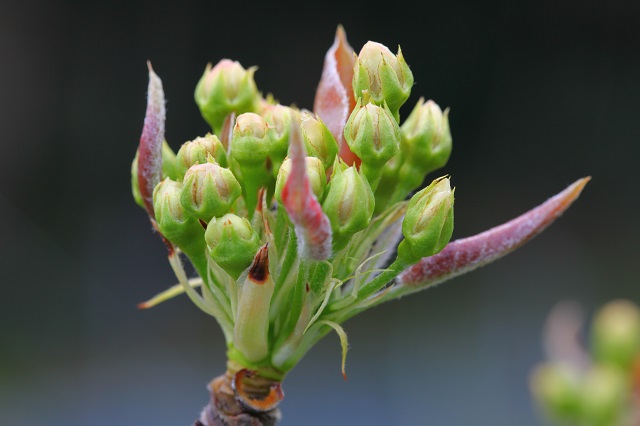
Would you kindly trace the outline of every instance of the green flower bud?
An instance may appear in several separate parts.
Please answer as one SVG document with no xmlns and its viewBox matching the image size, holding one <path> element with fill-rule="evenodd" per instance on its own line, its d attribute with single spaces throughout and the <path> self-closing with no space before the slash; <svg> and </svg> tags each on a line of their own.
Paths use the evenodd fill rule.
<svg viewBox="0 0 640 426">
<path fill-rule="evenodd" d="M 305 159 L 307 176 L 312 190 L 317 199 L 321 201 L 326 185 L 326 172 L 321 160 L 315 157 L 306 157 Z M 278 201 L 281 201 L 282 190 L 286 182 L 291 170 L 291 159 L 286 159 L 282 164 L 277 177 L 275 191 L 275 195 Z"/>
<path fill-rule="evenodd" d="M 550 363 L 544 365 L 538 366 L 531 377 L 531 389 L 534 396 L 543 410 L 552 418 L 559 421 L 575 422 L 580 417 L 581 393 L 581 383 L 579 373 L 569 365 L 557 363 Z"/>
<path fill-rule="evenodd" d="M 162 178 L 169 178 L 177 181 L 178 177 L 176 170 L 176 156 L 165 140 L 162 146 Z M 139 152 L 137 150 L 131 166 L 131 182 L 132 192 L 135 202 L 142 207 L 145 208 L 144 202 L 140 192 L 138 181 L 138 162 Z"/>
<path fill-rule="evenodd" d="M 182 188 L 182 184 L 171 180 L 167 178 L 158 184 L 155 188 L 153 194 L 153 201 L 156 221 L 159 229 L 163 236 L 181 249 L 186 254 L 190 256 L 202 247 L 201 241 L 204 231 L 197 218 L 186 211 L 180 201 Z"/>
<path fill-rule="evenodd" d="M 136 153 L 131 166 L 131 187 L 132 193 L 134 200 L 140 207 L 145 208 L 144 201 L 140 192 L 139 184 L 138 179 L 138 165 L 139 151 L 136 151 Z"/>
<path fill-rule="evenodd" d="M 402 224 L 402 231 L 405 238 L 398 247 L 398 257 L 403 259 L 407 263 L 414 263 L 424 257 L 431 256 L 441 251 L 449 242 L 453 231 L 453 214 L 454 192 L 450 187 L 449 178 L 443 177 L 433 181 L 430 185 L 414 195 L 409 202 L 404 220 Z"/>
<path fill-rule="evenodd" d="M 189 168 L 194 165 L 207 163 L 210 157 L 223 166 L 227 166 L 227 160 L 225 150 L 217 136 L 208 133 L 206 136 L 197 138 L 192 141 L 188 141 L 182 145 L 177 154 L 175 162 L 175 167 L 178 179 L 182 179 Z"/>
<path fill-rule="evenodd" d="M 163 178 L 167 177 L 173 180 L 179 180 L 179 173 L 177 169 L 176 155 L 168 144 L 165 139 L 162 146 L 162 157 L 163 161 L 162 166 L 162 170 Z"/>
<path fill-rule="evenodd" d="M 436 103 L 430 100 L 425 103 L 422 97 L 401 128 L 401 151 L 405 160 L 399 170 L 398 183 L 395 187 L 394 194 L 389 202 L 393 203 L 401 201 L 411 192 L 420 186 L 426 175 L 444 166 L 448 161 L 452 148 L 452 140 L 449 125 L 448 116 L 449 110 L 442 111 Z"/>
<path fill-rule="evenodd" d="M 387 106 L 381 107 L 371 103 L 367 103 L 363 106 L 360 98 L 346 124 L 344 134 L 346 140 L 352 152 L 356 154 L 362 161 L 362 170 L 375 191 L 381 176 L 383 165 L 399 152 L 400 144 L 400 129 Z"/>
<path fill-rule="evenodd" d="M 581 410 L 583 419 L 588 419 L 588 424 L 593 425 L 620 425 L 623 417 L 626 413 L 626 405 L 628 400 L 630 388 L 628 380 L 622 371 L 615 367 L 608 365 L 594 365 L 587 374 L 584 381 L 582 391 L 582 399 Z"/>
<path fill-rule="evenodd" d="M 289 141 L 292 125 L 299 125 L 300 120 L 300 116 L 298 112 L 292 108 L 277 104 L 275 105 L 267 105 L 264 109 L 261 114 L 268 126 L 268 134 L 271 140 L 270 157 L 273 164 L 273 170 L 277 173 L 283 161 L 287 155 L 289 147 Z"/>
<path fill-rule="evenodd" d="M 271 140 L 268 134 L 268 126 L 265 120 L 255 113 L 246 113 L 237 117 L 231 143 L 231 155 L 238 164 L 242 175 L 244 195 L 249 217 L 253 215 L 257 202 L 259 187 L 266 186 L 273 181 L 267 162 L 271 149 Z"/>
<path fill-rule="evenodd" d="M 408 99 L 414 81 L 412 74 L 405 60 L 399 47 L 398 53 L 395 57 L 387 47 L 379 43 L 369 41 L 361 49 L 354 66 L 353 88 L 356 98 L 361 97 L 364 90 L 370 95 L 374 102 L 381 106 L 385 101 L 395 117 L 399 122 L 399 109 Z"/>
<path fill-rule="evenodd" d="M 326 170 L 334 163 L 335 158 L 339 151 L 337 142 L 328 128 L 318 117 L 314 117 L 308 113 L 303 113 L 301 120 L 301 132 L 305 143 L 305 147 L 309 155 L 319 158 L 322 162 Z"/>
<path fill-rule="evenodd" d="M 181 194 L 181 201 L 184 208 L 203 221 L 208 222 L 214 217 L 220 217 L 227 213 L 230 209 L 233 203 L 241 194 L 241 186 L 231 171 L 222 167 L 216 163 L 206 163 L 192 166 L 186 173 Z"/>
<path fill-rule="evenodd" d="M 354 166 L 343 169 L 340 165 L 336 165 L 331 178 L 329 190 L 323 203 L 323 209 L 330 220 L 333 234 L 333 247 L 336 252 L 345 247 L 352 235 L 366 228 L 370 223 L 374 209 L 374 200 L 373 193 L 368 182 Z"/>
<path fill-rule="evenodd" d="M 452 149 L 452 140 L 448 118 L 449 110 L 442 111 L 440 107 L 433 101 L 429 100 L 425 103 L 422 97 L 412 112 L 402 125 L 401 130 L 402 137 L 401 148 L 408 160 L 422 166 L 426 173 L 433 171 L 442 167 L 447 163 Z"/>
<path fill-rule="evenodd" d="M 260 246 L 260 238 L 247 219 L 243 218 L 231 213 L 229 213 L 219 218 L 214 218 L 208 225 L 205 234 L 205 238 L 211 258 L 233 278 L 237 280 L 242 273 L 252 262 Z"/>
<path fill-rule="evenodd" d="M 254 113 L 246 113 L 238 116 L 234 127 L 231 145 L 231 150 L 233 157 L 237 160 L 240 165 L 263 165 L 270 153 L 271 143 L 268 133 L 268 124 L 263 118 Z"/>
<path fill-rule="evenodd" d="M 253 66 L 246 71 L 239 62 L 223 59 L 213 69 L 209 63 L 195 90 L 195 100 L 203 117 L 210 125 L 217 135 L 220 131 L 225 117 L 232 112 L 239 114 L 255 111 L 260 99 L 254 79 L 254 74 L 257 68 Z"/>
<path fill-rule="evenodd" d="M 592 330 L 593 334 L 594 356 L 598 361 L 616 366 L 626 370 L 630 369 L 633 362 L 640 353 L 640 312 L 637 306 L 631 302 L 624 300 L 619 300 L 608 303 L 600 310 L 595 319 Z"/>
</svg>

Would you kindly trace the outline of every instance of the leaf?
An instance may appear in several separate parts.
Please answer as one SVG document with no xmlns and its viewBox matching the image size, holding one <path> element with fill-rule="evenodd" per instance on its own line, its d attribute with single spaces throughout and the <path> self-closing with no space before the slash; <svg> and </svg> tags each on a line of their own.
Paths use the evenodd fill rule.
<svg viewBox="0 0 640 426">
<path fill-rule="evenodd" d="M 331 327 L 335 330 L 339 337 L 342 349 L 342 354 L 341 369 L 343 377 L 346 382 L 347 378 L 345 369 L 346 357 L 348 349 L 348 341 L 346 333 L 342 326 L 341 326 L 335 322 L 327 320 L 321 320 L 315 324 L 322 325 L 326 325 Z"/>
<path fill-rule="evenodd" d="M 344 128 L 348 118 L 356 103 L 354 97 L 352 85 L 354 62 L 354 51 L 347 41 L 345 32 L 342 26 L 338 26 L 333 44 L 328 51 L 325 57 L 323 72 L 319 83 L 314 102 L 314 111 L 327 126 L 340 146 L 340 156 L 349 166 L 355 162 L 358 166 L 360 162 L 358 157 L 352 153 L 345 141 L 343 136 Z"/>
<path fill-rule="evenodd" d="M 165 134 L 165 120 L 166 116 L 164 92 L 161 80 L 152 69 L 150 62 L 148 62 L 149 76 L 147 106 L 142 133 L 140 137 L 138 163 L 138 181 L 140 193 L 150 218 L 155 219 L 153 204 L 153 190 L 160 181 L 162 176 L 162 146 Z"/>
<path fill-rule="evenodd" d="M 325 294 L 322 302 L 318 309 L 305 328 L 303 333 L 304 335 L 307 331 L 315 322 L 320 316 L 324 310 L 328 303 L 333 291 L 336 287 L 339 282 L 336 278 L 332 278 L 329 284 L 327 289 L 325 290 Z"/>
<path fill-rule="evenodd" d="M 552 223 L 577 199 L 590 177 L 586 177 L 575 182 L 566 189 L 537 207 L 506 223 L 471 237 L 454 241 L 446 246 L 440 253 L 423 259 L 400 274 L 397 280 L 399 286 L 392 291 L 386 300 L 414 292 L 429 286 L 435 285 L 490 263 L 508 254 L 523 245 L 541 232 Z"/>
<path fill-rule="evenodd" d="M 286 211 L 294 226 L 301 258 L 316 260 L 325 260 L 331 256 L 332 240 L 332 234 L 330 222 L 312 191 L 306 170 L 305 149 L 298 126 L 292 126 L 289 154 L 291 161 L 291 170 L 282 191 L 282 201 Z"/>
<path fill-rule="evenodd" d="M 138 309 L 149 309 L 178 296 L 185 292 L 184 287 L 181 283 L 179 283 L 160 293 L 156 295 L 150 299 L 137 305 Z M 203 282 L 202 278 L 198 277 L 199 278 L 193 278 L 188 280 L 188 284 L 193 288 L 197 287 L 202 286 Z"/>
</svg>

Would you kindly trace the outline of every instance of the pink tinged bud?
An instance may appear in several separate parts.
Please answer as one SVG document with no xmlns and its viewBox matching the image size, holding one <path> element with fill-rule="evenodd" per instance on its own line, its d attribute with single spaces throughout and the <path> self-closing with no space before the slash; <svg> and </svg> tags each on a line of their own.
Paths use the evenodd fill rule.
<svg viewBox="0 0 640 426">
<path fill-rule="evenodd" d="M 374 102 L 381 105 L 386 102 L 396 119 L 400 118 L 398 113 L 400 108 L 408 98 L 413 84 L 413 76 L 399 48 L 397 55 L 393 55 L 387 47 L 379 43 L 369 41 L 362 48 L 355 63 L 354 69 L 353 90 L 357 99 L 366 91 Z"/>
<path fill-rule="evenodd" d="M 229 212 L 233 203 L 241 194 L 241 186 L 233 174 L 230 170 L 222 167 L 216 163 L 206 163 L 192 166 L 187 172 L 184 178 L 184 183 L 181 193 L 181 202 L 184 208 L 195 216 L 208 223 L 213 217 L 220 217 Z"/>
<path fill-rule="evenodd" d="M 215 66 L 208 65 L 196 88 L 195 99 L 203 117 L 211 125 L 215 132 L 219 133 L 226 117 L 233 112 L 237 114 L 254 111 L 257 105 L 258 93 L 253 76 L 257 68 L 253 67 L 245 69 L 236 61 L 223 59 Z"/>
<path fill-rule="evenodd" d="M 563 191 L 532 210 L 506 223 L 474 236 L 454 241 L 448 245 L 439 253 L 433 256 L 424 258 L 418 263 L 401 273 L 398 279 L 399 284 L 418 289 L 437 284 L 485 265 L 506 255 L 523 245 L 540 233 L 563 213 L 578 197 L 590 178 L 586 177 L 577 181 Z"/>
<path fill-rule="evenodd" d="M 236 122 L 233 132 L 231 147 L 232 155 L 241 165 L 245 164 L 252 165 L 260 165 L 264 163 L 270 152 L 270 140 L 268 136 L 268 125 L 264 119 L 255 113 L 245 113 L 238 116 Z"/>
<path fill-rule="evenodd" d="M 321 200 L 324 194 L 327 180 L 325 170 L 320 159 L 313 157 L 305 157 L 307 174 L 313 192 L 317 199 Z M 282 164 L 279 170 L 276 182 L 275 192 L 275 196 L 278 201 L 282 201 L 282 189 L 286 182 L 291 171 L 291 159 L 287 158 Z"/>
<path fill-rule="evenodd" d="M 340 147 L 340 156 L 348 165 L 359 164 L 359 159 L 353 154 L 344 140 L 343 135 L 344 127 L 350 113 L 356 105 L 352 85 L 354 61 L 354 51 L 347 41 L 345 32 L 342 26 L 338 26 L 334 42 L 326 55 L 322 75 L 316 94 L 314 104 L 314 111 L 328 127 Z"/>
<path fill-rule="evenodd" d="M 268 125 L 268 133 L 271 139 L 271 149 L 270 156 L 280 162 L 286 157 L 288 150 L 291 127 L 300 123 L 300 113 L 292 108 L 277 104 L 274 105 L 267 105 L 261 113 L 261 115 Z"/>
<path fill-rule="evenodd" d="M 153 204 L 153 190 L 160 181 L 162 176 L 162 145 L 164 140 L 166 111 L 164 94 L 161 80 L 154 72 L 149 61 L 148 63 L 149 75 L 147 106 L 142 134 L 140 138 L 138 160 L 138 179 L 139 191 L 149 216 L 153 219 L 155 218 Z"/>
<path fill-rule="evenodd" d="M 180 148 L 176 156 L 175 165 L 177 175 L 179 180 L 183 179 L 188 169 L 192 166 L 198 164 L 204 164 L 208 162 L 210 157 L 218 163 L 224 166 L 227 164 L 227 160 L 225 150 L 220 140 L 215 135 L 207 134 L 206 136 L 197 138 L 191 141 L 185 142 Z"/>
<path fill-rule="evenodd" d="M 282 201 L 288 215 L 294 225 L 301 257 L 316 260 L 324 260 L 331 256 L 332 237 L 330 221 L 323 211 L 317 199 L 312 191 L 306 167 L 305 150 L 298 126 L 293 127 L 290 148 L 291 170 L 282 191 Z"/>
</svg>

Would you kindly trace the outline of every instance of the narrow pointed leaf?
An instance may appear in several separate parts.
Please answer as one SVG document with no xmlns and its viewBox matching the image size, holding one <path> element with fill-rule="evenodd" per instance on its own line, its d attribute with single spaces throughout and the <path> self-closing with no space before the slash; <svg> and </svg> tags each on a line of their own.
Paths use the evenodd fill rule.
<svg viewBox="0 0 640 426">
<path fill-rule="evenodd" d="M 343 328 L 337 323 L 332 321 L 326 320 L 322 320 L 317 322 L 318 325 L 325 325 L 329 326 L 335 330 L 339 337 L 342 349 L 341 370 L 344 379 L 347 380 L 346 372 L 345 368 L 347 351 L 348 351 L 348 341 L 346 333 Z"/>
<path fill-rule="evenodd" d="M 312 191 L 306 169 L 305 150 L 298 126 L 292 126 L 289 156 L 292 162 L 291 171 L 282 190 L 282 201 L 287 213 L 294 225 L 300 253 L 303 258 L 317 260 L 324 260 L 330 257 L 332 236 L 330 222 Z"/>
<path fill-rule="evenodd" d="M 179 283 L 156 295 L 150 299 L 137 305 L 138 309 L 148 309 L 156 306 L 166 301 L 176 297 L 184 293 L 185 291 L 184 286 L 180 283 Z M 203 282 L 202 278 L 194 278 L 188 279 L 188 284 L 193 288 L 197 287 L 202 286 Z"/>
<path fill-rule="evenodd" d="M 314 111 L 327 126 L 340 146 L 340 156 L 347 164 L 351 165 L 355 162 L 359 164 L 359 158 L 352 153 L 345 141 L 343 136 L 344 128 L 348 118 L 356 103 L 354 97 L 352 85 L 354 62 L 354 51 L 347 41 L 345 32 L 342 26 L 338 26 L 333 44 L 326 54 L 323 71 L 314 102 Z"/>
<path fill-rule="evenodd" d="M 153 190 L 160 181 L 162 176 L 162 146 L 165 135 L 165 101 L 162 83 L 160 79 L 153 70 L 148 61 L 149 75 L 147 106 L 142 133 L 139 141 L 138 177 L 139 190 L 146 209 L 151 219 L 155 218 L 153 207 Z"/>
<path fill-rule="evenodd" d="M 502 257 L 523 245 L 541 232 L 563 213 L 578 197 L 590 178 L 586 177 L 577 181 L 561 192 L 539 206 L 516 218 L 506 223 L 474 236 L 454 241 L 448 245 L 439 253 L 433 256 L 424 258 L 418 263 L 401 273 L 397 280 L 400 286 L 392 291 L 387 299 L 410 293 L 432 285 L 437 284 L 487 264 Z"/>
</svg>

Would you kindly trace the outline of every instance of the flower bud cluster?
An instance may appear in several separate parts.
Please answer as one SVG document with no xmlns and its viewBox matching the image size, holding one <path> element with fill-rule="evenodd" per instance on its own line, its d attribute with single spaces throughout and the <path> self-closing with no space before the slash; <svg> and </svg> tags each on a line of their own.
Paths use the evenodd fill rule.
<svg viewBox="0 0 640 426">
<path fill-rule="evenodd" d="M 535 369 L 531 379 L 532 392 L 542 410 L 553 420 L 565 424 L 604 425 L 620 425 L 631 410 L 638 384 L 637 368 L 640 363 L 640 310 L 634 303 L 624 300 L 618 300 L 609 303 L 599 310 L 591 327 L 591 350 L 587 352 L 580 348 L 576 351 L 558 350 L 554 345 L 561 344 L 570 347 L 573 343 L 569 341 L 549 342 L 549 352 L 554 355 L 550 360 Z M 548 333 L 560 333 L 568 327 L 552 316 L 548 324 Z M 562 359 L 562 354 L 573 354 Z"/>
<path fill-rule="evenodd" d="M 344 345 L 340 323 L 361 309 L 363 303 L 401 272 L 392 268 L 376 279 L 370 260 L 392 252 L 399 240 L 384 231 L 389 226 L 402 226 L 402 237 L 395 265 L 406 266 L 443 249 L 451 237 L 453 226 L 453 193 L 448 178 L 438 179 L 406 203 L 403 199 L 420 186 L 426 174 L 446 164 L 452 144 L 446 115 L 432 102 L 421 101 L 404 123 L 400 123 L 400 108 L 409 97 L 414 78 L 400 50 L 396 56 L 381 44 L 368 42 L 350 65 L 339 67 L 348 74 L 333 80 L 342 86 L 319 90 L 319 96 L 328 98 L 321 109 L 323 116 L 277 103 L 271 95 L 263 99 L 254 82 L 255 66 L 247 69 L 227 59 L 207 68 L 195 90 L 196 104 L 214 132 L 187 142 L 174 154 L 166 143 L 163 149 L 163 180 L 156 185 L 153 197 L 155 226 L 171 246 L 188 257 L 203 281 L 200 293 L 188 287 L 174 257 L 171 264 L 190 298 L 202 309 L 217 318 L 228 341 L 230 359 L 246 368 L 259 371 L 271 378 L 278 378 L 292 368 L 318 336 L 331 328 L 338 332 Z M 144 205 L 138 186 L 137 158 L 132 165 L 132 189 L 137 203 Z M 328 116 L 330 102 L 341 102 Z M 354 58 L 347 50 L 339 58 Z M 344 39 L 341 49 L 351 49 Z"/>
</svg>

